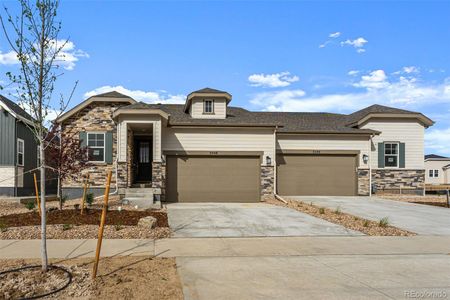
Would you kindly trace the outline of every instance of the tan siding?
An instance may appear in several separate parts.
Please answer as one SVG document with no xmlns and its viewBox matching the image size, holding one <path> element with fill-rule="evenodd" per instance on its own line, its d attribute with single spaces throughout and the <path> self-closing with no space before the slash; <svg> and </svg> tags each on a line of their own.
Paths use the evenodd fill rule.
<svg viewBox="0 0 450 300">
<path fill-rule="evenodd" d="M 425 183 L 428 184 L 445 184 L 449 182 L 446 182 L 445 173 L 443 169 L 443 167 L 449 164 L 450 164 L 450 160 L 444 161 L 435 161 L 431 160 L 433 161 L 426 161 L 425 164 L 425 171 L 426 169 L 425 178 Z M 429 177 L 429 170 L 439 170 L 439 177 Z"/>
<path fill-rule="evenodd" d="M 214 114 L 203 114 L 203 99 L 193 99 L 191 105 L 190 109 L 190 113 L 193 118 L 197 118 L 202 119 L 202 118 L 215 119 L 225 119 L 226 117 L 226 100 L 224 99 L 212 99 L 210 100 L 214 100 Z"/>
<path fill-rule="evenodd" d="M 269 156 L 273 159 L 274 150 L 273 141 L 273 130 L 261 129 L 241 129 L 219 128 L 215 129 L 211 128 L 163 128 L 162 147 L 163 151 L 167 150 L 186 151 L 264 151 L 264 156 Z"/>
<path fill-rule="evenodd" d="M 277 149 L 284 150 L 345 150 L 360 151 L 360 159 L 359 166 L 362 168 L 369 167 L 363 163 L 362 158 L 363 154 L 369 155 L 369 141 L 368 137 L 351 136 L 321 135 L 286 135 L 278 134 L 277 139 Z"/>
<path fill-rule="evenodd" d="M 378 143 L 390 141 L 405 143 L 405 169 L 424 169 L 424 126 L 414 120 L 377 119 L 372 119 L 361 127 L 362 128 L 376 130 L 381 132 L 381 134 L 373 138 L 372 155 L 373 153 L 372 168 L 378 168 Z"/>
<path fill-rule="evenodd" d="M 148 123 L 150 129 L 153 125 L 153 141 L 154 145 L 153 152 L 153 161 L 161 161 L 161 117 L 158 115 L 124 115 L 119 117 L 119 136 L 120 138 L 118 142 L 119 156 L 119 162 L 126 162 L 127 144 L 128 141 L 127 136 L 128 128 L 129 128 L 128 124 L 136 123 Z"/>
</svg>

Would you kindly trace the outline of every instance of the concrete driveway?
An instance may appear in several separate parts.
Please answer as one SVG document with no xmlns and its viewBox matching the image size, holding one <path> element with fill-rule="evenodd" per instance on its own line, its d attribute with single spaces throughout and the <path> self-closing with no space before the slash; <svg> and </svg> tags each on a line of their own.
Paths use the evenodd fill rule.
<svg viewBox="0 0 450 300">
<path fill-rule="evenodd" d="M 311 216 L 291 209 L 262 203 L 176 203 L 167 205 L 168 211 L 169 224 L 174 233 L 173 237 L 250 237 L 303 236 L 353 236 L 362 235 L 362 233 L 350 230 L 338 225 Z"/>
<path fill-rule="evenodd" d="M 377 221 L 387 216 L 391 225 L 423 235 L 450 235 L 450 209 L 425 205 L 402 202 L 372 197 L 314 196 L 291 196 L 285 198 L 309 203 L 311 202 L 316 205 L 333 209 L 340 207 L 341 211 L 364 218 Z"/>
</svg>

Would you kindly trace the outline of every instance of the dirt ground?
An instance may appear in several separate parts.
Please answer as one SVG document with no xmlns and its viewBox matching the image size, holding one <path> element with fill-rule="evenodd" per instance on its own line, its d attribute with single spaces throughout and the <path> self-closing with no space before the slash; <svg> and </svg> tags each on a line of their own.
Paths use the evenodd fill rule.
<svg viewBox="0 0 450 300">
<path fill-rule="evenodd" d="M 63 299 L 182 299 L 183 297 L 181 285 L 174 258 L 156 258 L 148 257 L 118 257 L 101 259 L 98 271 L 98 277 L 91 281 L 92 259 L 51 260 L 52 264 L 64 267 L 70 271 L 73 276 L 71 284 L 63 290 L 44 299 L 56 298 Z M 36 286 L 40 286 L 39 291 L 41 293 L 63 286 L 67 280 L 65 273 L 52 271 L 43 276 L 39 271 L 35 270 L 24 273 L 11 273 L 0 276 L 0 299 L 13 299 L 24 296 L 29 297 L 33 295 Z M 39 264 L 39 260 L 0 260 L 1 271 L 12 269 L 22 266 Z"/>
<path fill-rule="evenodd" d="M 388 223 L 381 226 L 379 222 L 372 221 L 360 218 L 343 212 L 320 207 L 299 201 L 287 200 L 287 204 L 275 199 L 267 199 L 266 202 L 270 204 L 291 208 L 325 220 L 345 227 L 352 230 L 358 231 L 371 236 L 411 236 L 417 234 L 391 226 Z"/>
<path fill-rule="evenodd" d="M 447 197 L 444 195 L 428 195 L 424 196 L 414 195 L 406 195 L 390 194 L 386 194 L 384 195 L 377 195 L 378 197 L 387 199 L 392 200 L 414 203 L 419 204 L 430 205 L 443 207 L 447 207 Z"/>
<path fill-rule="evenodd" d="M 156 210 L 140 210 L 128 205 L 122 205 L 118 197 L 113 195 L 110 199 L 104 235 L 104 238 L 115 239 L 115 238 L 144 239 L 154 239 L 170 237 L 171 232 L 168 223 L 166 209 Z M 95 200 L 92 206 L 81 216 L 79 210 L 74 209 L 74 205 L 79 204 L 80 199 L 70 200 L 65 203 L 62 210 L 56 209 L 59 205 L 59 202 L 51 201 L 47 203 L 47 208 L 52 208 L 53 210 L 47 212 L 47 238 L 52 239 L 93 239 L 97 238 L 102 205 L 102 199 L 100 198 Z M 8 201 L 0 200 L 0 239 L 40 239 L 40 217 L 36 209 L 31 211 L 26 208 L 24 204 Z M 157 219 L 156 227 L 152 229 L 136 226 L 140 218 L 151 215 Z"/>
</svg>

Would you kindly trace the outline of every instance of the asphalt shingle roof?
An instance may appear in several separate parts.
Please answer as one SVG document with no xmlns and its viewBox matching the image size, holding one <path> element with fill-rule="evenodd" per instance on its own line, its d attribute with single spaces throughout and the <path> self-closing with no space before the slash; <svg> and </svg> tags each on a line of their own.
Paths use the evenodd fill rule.
<svg viewBox="0 0 450 300">
<path fill-rule="evenodd" d="M 103 97 L 120 98 L 132 98 L 128 96 L 123 94 L 116 91 L 112 91 L 110 92 L 103 93 L 101 94 L 95 95 L 95 97 Z"/>
<path fill-rule="evenodd" d="M 430 155 L 425 155 L 425 159 L 450 159 L 450 158 L 434 154 L 428 154 Z"/>
<path fill-rule="evenodd" d="M 385 106 L 376 104 L 360 110 L 348 115 L 348 120 L 347 124 L 351 124 L 356 122 L 362 119 L 368 115 L 371 114 L 381 114 L 385 113 L 398 114 L 418 114 L 417 112 L 400 109 Z"/>
<path fill-rule="evenodd" d="M 30 121 L 33 121 L 33 119 L 30 114 L 29 114 L 17 104 L 16 103 L 1 95 L 0 96 L 0 101 L 2 102 L 11 110 L 16 114 Z"/>
<path fill-rule="evenodd" d="M 169 120 L 169 125 L 188 126 L 186 125 L 199 126 L 270 126 L 272 127 L 279 126 L 278 132 L 306 132 L 341 133 L 376 133 L 376 131 L 365 129 L 359 129 L 346 126 L 348 116 L 343 114 L 321 113 L 282 112 L 252 112 L 239 107 L 227 106 L 227 119 L 195 119 L 183 111 L 184 105 L 180 104 L 150 104 L 140 102 L 123 107 L 123 109 L 160 109 L 170 115 Z"/>
</svg>

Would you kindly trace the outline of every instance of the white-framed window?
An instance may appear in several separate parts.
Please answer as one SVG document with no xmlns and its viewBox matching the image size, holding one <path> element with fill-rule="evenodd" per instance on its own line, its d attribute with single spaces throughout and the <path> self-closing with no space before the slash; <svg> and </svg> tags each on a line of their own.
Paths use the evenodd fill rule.
<svg viewBox="0 0 450 300">
<path fill-rule="evenodd" d="M 433 169 L 429 170 L 429 177 L 432 178 L 434 177 L 435 178 L 439 177 L 439 171 L 438 169 L 432 170 Z"/>
<path fill-rule="evenodd" d="M 88 161 L 93 162 L 105 162 L 105 133 L 103 132 L 87 132 L 87 145 L 88 157 Z"/>
<path fill-rule="evenodd" d="M 24 140 L 18 138 L 17 141 L 17 165 L 22 166 L 24 166 L 24 151 L 25 147 L 24 144 Z"/>
<path fill-rule="evenodd" d="M 206 113 L 211 114 L 209 113 L 214 113 L 214 101 L 212 100 L 204 100 L 203 105 L 203 112 Z"/>
<path fill-rule="evenodd" d="M 384 155 L 385 163 L 385 167 L 391 167 L 395 168 L 399 166 L 399 143 L 390 142 L 386 142 L 384 145 L 385 149 L 383 150 L 385 151 Z"/>
</svg>

